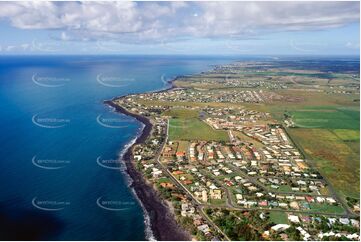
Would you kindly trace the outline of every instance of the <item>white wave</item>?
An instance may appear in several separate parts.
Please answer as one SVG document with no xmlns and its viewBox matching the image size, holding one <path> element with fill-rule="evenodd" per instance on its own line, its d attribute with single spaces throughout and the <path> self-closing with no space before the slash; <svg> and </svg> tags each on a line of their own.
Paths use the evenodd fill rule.
<svg viewBox="0 0 361 242">
<path fill-rule="evenodd" d="M 133 193 L 136 199 L 140 205 L 143 211 L 144 221 L 145 228 L 144 233 L 145 231 L 145 236 L 146 240 L 151 241 L 156 241 L 156 239 L 153 232 L 151 228 L 151 222 L 150 217 L 148 212 L 145 208 L 143 204 L 137 195 L 134 189 L 132 188 L 131 190 Z"/>
<path fill-rule="evenodd" d="M 145 232 L 145 236 L 146 240 L 151 241 L 156 241 L 156 239 L 153 232 L 151 228 L 151 223 L 150 218 L 148 213 L 142 204 L 141 204 L 143 211 L 144 216 Z"/>
<path fill-rule="evenodd" d="M 138 137 L 138 134 L 137 136 L 133 138 L 130 142 L 127 143 L 119 153 L 118 155 L 118 159 L 122 162 L 125 163 L 125 162 L 123 158 L 125 154 L 132 146 L 136 141 Z M 132 186 L 133 180 L 127 172 L 126 170 L 121 173 L 124 175 L 124 180 L 125 180 L 128 187 Z"/>
<path fill-rule="evenodd" d="M 138 137 L 137 135 L 136 137 L 135 137 L 127 143 L 119 153 L 118 156 L 121 161 L 123 161 L 123 157 L 128 150 L 128 149 L 132 148 L 131 147 L 136 141 Z"/>
<path fill-rule="evenodd" d="M 127 186 L 127 187 L 131 187 L 131 185 L 132 185 L 134 181 L 131 177 L 126 170 L 121 172 L 123 173 L 122 174 Z"/>
</svg>

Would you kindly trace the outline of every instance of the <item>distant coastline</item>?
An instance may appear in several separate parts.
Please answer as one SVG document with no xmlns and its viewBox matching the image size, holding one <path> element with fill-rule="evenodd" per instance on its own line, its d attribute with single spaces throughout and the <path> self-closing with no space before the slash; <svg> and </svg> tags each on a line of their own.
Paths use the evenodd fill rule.
<svg viewBox="0 0 361 242">
<path fill-rule="evenodd" d="M 169 209 L 168 205 L 165 203 L 157 192 L 145 179 L 141 173 L 137 171 L 132 160 L 133 146 L 144 143 L 151 133 L 153 125 L 148 118 L 131 112 L 113 102 L 115 100 L 128 95 L 116 97 L 111 100 L 104 101 L 105 104 L 115 109 L 115 111 L 134 118 L 143 124 L 144 124 L 144 128 L 131 146 L 124 152 L 123 156 L 119 158 L 124 162 L 127 168 L 127 172 L 131 179 L 133 180 L 131 186 L 147 212 L 150 219 L 150 226 L 154 236 L 158 240 L 178 241 L 181 240 L 186 241 L 191 240 L 191 236 L 182 228 L 177 223 L 174 216 Z M 177 77 L 167 82 L 170 86 L 157 91 L 150 91 L 154 93 L 167 91 L 176 87 L 173 82 L 179 77 Z"/>
</svg>

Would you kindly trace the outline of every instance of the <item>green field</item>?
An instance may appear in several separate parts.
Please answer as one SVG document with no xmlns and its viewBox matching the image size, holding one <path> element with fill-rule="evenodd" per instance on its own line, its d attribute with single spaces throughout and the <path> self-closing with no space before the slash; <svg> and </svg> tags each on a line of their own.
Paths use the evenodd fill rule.
<svg viewBox="0 0 361 242">
<path fill-rule="evenodd" d="M 288 130 L 293 139 L 304 152 L 308 159 L 312 160 L 314 165 L 320 170 L 321 174 L 325 176 L 329 180 L 336 190 L 344 196 L 359 197 L 360 191 L 360 185 L 359 187 L 360 178 L 359 174 L 360 170 L 360 151 L 359 147 L 360 143 L 360 133 L 359 129 L 360 121 L 360 112 L 358 107 L 334 106 L 301 106 L 288 112 L 298 128 L 292 128 Z"/>
<path fill-rule="evenodd" d="M 162 183 L 165 182 L 163 183 L 170 182 L 172 181 L 170 179 L 166 177 L 163 177 L 158 179 L 158 183 Z"/>
<path fill-rule="evenodd" d="M 169 110 L 164 112 L 163 115 L 168 116 L 170 116 L 174 118 L 186 119 L 193 118 L 198 118 L 199 116 L 199 111 L 197 110 L 191 109 L 173 108 Z"/>
<path fill-rule="evenodd" d="M 186 152 L 188 148 L 189 144 L 189 142 L 187 141 L 179 141 L 178 143 L 177 152 Z"/>
<path fill-rule="evenodd" d="M 341 206 L 337 206 L 324 203 L 320 204 L 316 203 L 311 203 L 310 206 L 310 211 L 318 212 L 331 213 L 337 214 L 341 214 L 345 212 L 343 208 Z"/>
<path fill-rule="evenodd" d="M 360 137 L 360 131 L 358 130 L 339 129 L 338 129 L 335 129 L 331 131 L 340 139 L 346 142 L 359 141 Z"/>
<path fill-rule="evenodd" d="M 288 220 L 287 215 L 285 212 L 275 211 L 270 211 L 269 216 L 270 221 L 276 224 L 288 224 Z"/>
<path fill-rule="evenodd" d="M 359 184 L 360 180 L 359 174 L 360 170 L 360 165 L 359 161 L 360 155 L 359 144 L 359 130 L 347 130 L 347 131 L 336 129 L 317 129 L 295 128 L 289 130 L 289 132 L 295 141 L 303 150 L 305 154 L 320 171 L 322 175 L 326 176 L 335 188 L 345 196 L 359 197 L 360 188 Z"/>
<path fill-rule="evenodd" d="M 291 192 L 292 190 L 292 188 L 288 185 L 280 185 L 278 190 L 281 192 Z"/>
<path fill-rule="evenodd" d="M 359 147 L 360 137 L 359 127 L 360 123 L 360 113 L 358 107 L 332 106 L 301 106 L 297 109 L 292 109 L 289 113 L 298 128 L 292 128 L 288 131 L 293 139 L 304 152 L 308 159 L 312 160 L 314 165 L 320 170 L 321 174 L 328 178 L 337 191 L 345 196 L 358 197 L 360 192 L 359 181 L 360 164 L 359 163 L 360 151 Z"/>
<path fill-rule="evenodd" d="M 198 111 L 194 110 L 180 109 L 174 109 L 162 114 L 172 117 L 169 122 L 169 140 L 193 140 L 216 141 L 229 141 L 228 134 L 224 131 L 220 131 L 212 129 L 209 125 L 202 121 L 198 117 Z"/>
<path fill-rule="evenodd" d="M 306 107 L 299 110 L 293 111 L 290 112 L 293 120 L 297 127 L 308 128 L 315 128 L 338 129 L 352 129 L 356 130 L 359 129 L 360 121 L 359 115 L 360 115 L 359 110 L 347 108 L 331 107 Z"/>
</svg>

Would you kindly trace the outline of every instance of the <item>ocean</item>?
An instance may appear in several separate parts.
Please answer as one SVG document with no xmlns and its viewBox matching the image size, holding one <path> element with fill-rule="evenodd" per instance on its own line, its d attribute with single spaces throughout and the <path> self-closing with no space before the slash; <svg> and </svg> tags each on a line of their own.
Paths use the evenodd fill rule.
<svg viewBox="0 0 361 242">
<path fill-rule="evenodd" d="M 141 206 L 129 186 L 129 180 L 118 157 L 141 130 L 141 124 L 134 119 L 114 112 L 111 108 L 103 104 L 103 101 L 122 95 L 158 90 L 167 87 L 167 82 L 176 76 L 197 73 L 211 69 L 213 65 L 232 62 L 236 58 L 226 57 L 142 56 L 0 56 L 0 123 L 2 131 L 0 137 L 1 146 L 0 153 L 1 160 L 0 165 L 0 239 L 45 240 L 146 240 L 151 236 L 145 224 L 145 217 Z"/>
</svg>

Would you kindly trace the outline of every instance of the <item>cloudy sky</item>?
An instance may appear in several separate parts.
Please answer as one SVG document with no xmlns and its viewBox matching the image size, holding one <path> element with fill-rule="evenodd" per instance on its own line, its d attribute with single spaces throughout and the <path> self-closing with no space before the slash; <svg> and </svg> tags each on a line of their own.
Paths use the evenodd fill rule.
<svg viewBox="0 0 361 242">
<path fill-rule="evenodd" d="M 192 54 L 257 55 L 359 55 L 360 16 L 359 2 L 166 2 L 39 2 L 0 2 L 0 54 Z"/>
</svg>

